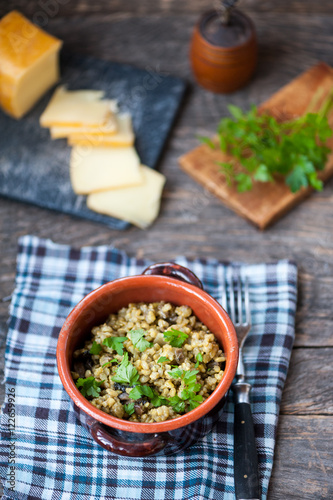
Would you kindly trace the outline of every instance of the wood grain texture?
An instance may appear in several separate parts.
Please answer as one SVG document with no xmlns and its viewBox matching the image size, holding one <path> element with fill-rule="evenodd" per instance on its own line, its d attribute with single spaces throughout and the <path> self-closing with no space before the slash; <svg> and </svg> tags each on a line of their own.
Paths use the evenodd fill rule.
<svg viewBox="0 0 333 500">
<path fill-rule="evenodd" d="M 333 416 L 333 393 L 332 389 L 333 371 L 333 365 L 330 360 L 332 353 L 332 348 L 327 348 L 317 349 L 310 348 L 306 349 L 294 349 L 292 356 L 292 361 L 290 367 L 286 384 L 284 389 L 281 407 L 281 413 L 286 414 L 316 415 L 316 414 Z"/>
<path fill-rule="evenodd" d="M 0 16 L 15 8 L 27 15 L 42 19 L 40 12 L 53 16 L 57 15 L 66 16 L 117 13 L 143 15 L 149 15 L 153 13 L 163 14 L 168 13 L 177 14 L 200 13 L 204 10 L 211 9 L 214 4 L 212 0 L 139 0 L 126 0 L 126 4 L 123 0 L 99 0 L 95 1 L 83 0 L 78 1 L 66 0 L 8 0 L 0 4 Z M 319 13 L 333 13 L 333 6 L 331 0 L 321 0 L 319 3 L 312 0 L 280 0 L 278 2 L 273 0 L 239 0 L 238 6 L 246 11 L 282 13 L 304 13 L 308 14 Z"/>
<path fill-rule="evenodd" d="M 313 417 L 300 417 L 282 415 L 279 421 L 273 471 L 268 496 L 268 500 L 327 500 L 333 498 L 332 468 L 332 452 L 333 430 L 330 417 L 317 416 Z"/>
<path fill-rule="evenodd" d="M 191 257 L 211 257 L 249 262 L 259 262 L 287 258 L 295 260 L 299 267 L 299 293 L 295 345 L 284 395 L 277 439 L 276 455 L 268 500 L 325 500 L 333 497 L 332 462 L 333 416 L 325 411 L 326 402 L 332 407 L 332 396 L 325 391 L 324 381 L 332 394 L 333 383 L 323 368 L 332 365 L 333 345 L 333 180 L 329 180 L 323 192 L 314 194 L 263 234 L 221 204 L 214 196 L 204 190 L 179 168 L 177 158 L 198 145 L 196 135 L 212 135 L 220 118 L 226 115 L 227 104 L 232 103 L 247 109 L 251 103 L 259 104 L 296 76 L 321 60 L 333 66 L 333 3 L 329 0 L 314 2 L 310 0 L 242 0 L 250 10 L 257 28 L 259 43 L 259 65 L 255 77 L 247 87 L 229 96 L 220 96 L 204 91 L 194 83 L 188 61 L 189 39 L 199 11 L 203 10 L 211 0 L 185 0 L 181 2 L 160 0 L 96 1 L 78 0 L 61 6 L 58 14 L 49 20 L 47 29 L 64 40 L 67 48 L 106 59 L 149 67 L 185 78 L 190 82 L 191 88 L 175 126 L 160 164 L 160 169 L 167 177 L 160 216 L 154 225 L 147 231 L 131 228 L 125 232 L 111 230 L 103 226 L 0 198 L 0 297 L 9 296 L 14 288 L 17 237 L 28 233 L 75 246 L 111 244 L 137 257 L 148 257 L 155 261 L 167 260 L 181 254 Z M 0 302 L 0 355 L 3 360 L 8 315 L 8 302 Z M 24 8 L 33 13 L 38 1 L 9 1 L 0 3 L 1 13 L 15 7 Z M 0 384 L 0 398 L 4 386 Z"/>
</svg>

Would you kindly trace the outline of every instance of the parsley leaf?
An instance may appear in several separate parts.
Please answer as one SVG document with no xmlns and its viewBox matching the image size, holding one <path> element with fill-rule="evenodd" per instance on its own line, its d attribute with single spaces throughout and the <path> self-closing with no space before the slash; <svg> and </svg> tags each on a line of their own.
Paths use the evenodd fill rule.
<svg viewBox="0 0 333 500">
<path fill-rule="evenodd" d="M 98 355 L 102 350 L 102 346 L 98 343 L 95 341 L 94 340 L 91 348 L 89 352 L 91 353 L 89 354 Z"/>
<path fill-rule="evenodd" d="M 128 415 L 132 415 L 133 414 L 135 410 L 134 409 L 134 403 L 127 403 L 129 404 L 125 404 L 124 407 L 125 411 Z"/>
<path fill-rule="evenodd" d="M 134 366 L 129 362 L 128 357 L 127 351 L 124 356 L 122 361 L 118 367 L 116 373 L 112 378 L 113 381 L 123 384 L 123 383 L 132 385 L 139 380 L 139 374 Z"/>
<path fill-rule="evenodd" d="M 76 387 L 78 387 L 81 393 L 84 397 L 90 396 L 94 397 L 98 397 L 101 390 L 100 386 L 104 381 L 97 382 L 93 376 L 91 376 L 87 378 L 79 378 L 76 383 Z"/>
<path fill-rule="evenodd" d="M 187 385 L 191 384 L 196 381 L 196 376 L 199 372 L 200 371 L 195 369 L 193 370 L 187 371 L 183 373 L 183 378 Z"/>
<path fill-rule="evenodd" d="M 154 391 L 154 397 L 150 400 L 151 404 L 155 407 L 159 407 L 163 405 L 169 405 L 169 401 L 166 399 L 160 396 Z"/>
<path fill-rule="evenodd" d="M 190 410 L 192 410 L 197 407 L 199 406 L 203 399 L 204 398 L 200 395 L 195 395 L 197 396 L 193 396 L 191 400 L 189 400 L 189 406 Z"/>
<path fill-rule="evenodd" d="M 140 329 L 136 330 L 131 330 L 129 333 L 130 338 L 135 348 L 137 349 L 141 352 L 143 352 L 147 349 L 153 345 L 153 344 L 144 339 L 145 331 L 146 330 Z"/>
<path fill-rule="evenodd" d="M 211 149 L 215 149 L 215 145 L 213 141 L 213 140 L 209 139 L 211 138 L 206 137 L 198 136 L 198 139 L 202 142 L 208 145 Z"/>
<path fill-rule="evenodd" d="M 112 349 L 116 351 L 118 355 L 123 355 L 124 351 L 123 343 L 127 340 L 128 340 L 127 337 L 108 337 L 104 339 L 103 344 Z"/>
<path fill-rule="evenodd" d="M 198 353 L 196 357 L 196 361 L 195 368 L 198 368 L 199 364 L 203 361 L 203 357 L 201 353 Z"/>
<path fill-rule="evenodd" d="M 161 397 L 157 392 L 146 385 L 137 385 L 130 391 L 129 396 L 131 398 L 135 400 L 139 399 L 143 396 L 145 396 L 149 398 L 152 405 L 152 406 L 157 407 L 164 405 L 168 405 L 169 403 L 168 399 Z"/>
<path fill-rule="evenodd" d="M 153 391 L 149 386 L 145 385 L 137 385 L 130 391 L 129 396 L 130 398 L 135 400 L 140 399 L 143 395 L 151 399 L 152 397 L 153 399 L 154 395 Z"/>
<path fill-rule="evenodd" d="M 188 336 L 187 334 L 181 331 L 172 328 L 171 330 L 167 330 L 163 335 L 164 335 L 164 340 L 166 340 L 172 347 L 176 347 L 178 348 L 182 347 Z"/>
<path fill-rule="evenodd" d="M 183 374 L 183 370 L 178 367 L 177 367 L 172 370 L 168 372 L 167 372 L 171 377 L 176 378 L 181 378 Z"/>
<path fill-rule="evenodd" d="M 174 397 L 169 398 L 169 402 L 177 414 L 178 413 L 184 413 L 185 411 L 185 401 L 182 401 L 178 396 L 174 396 Z"/>
<path fill-rule="evenodd" d="M 108 366 L 109 365 L 113 363 L 118 363 L 118 360 L 114 358 L 115 359 L 110 360 L 102 365 L 102 367 Z"/>
<path fill-rule="evenodd" d="M 173 397 L 169 398 L 169 402 L 174 409 L 178 413 L 183 413 L 191 410 L 198 406 L 203 399 L 201 395 L 195 394 L 201 389 L 202 385 L 196 382 L 196 376 L 200 371 L 195 369 L 194 370 L 186 371 L 179 369 L 175 369 L 168 373 L 175 378 L 180 378 L 182 382 L 180 387 L 179 394 Z"/>
<path fill-rule="evenodd" d="M 170 362 L 168 363 L 172 362 L 166 357 L 163 356 L 159 358 L 157 362 L 159 363 Z"/>
</svg>

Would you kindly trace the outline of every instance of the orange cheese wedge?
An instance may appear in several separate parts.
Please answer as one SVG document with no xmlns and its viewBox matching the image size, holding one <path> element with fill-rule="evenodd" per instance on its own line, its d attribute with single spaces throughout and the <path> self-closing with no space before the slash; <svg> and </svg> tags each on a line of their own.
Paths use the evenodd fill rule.
<svg viewBox="0 0 333 500">
<path fill-rule="evenodd" d="M 33 24 L 17 11 L 12 11 L 1 19 L 0 24 L 0 104 L 4 111 L 16 118 L 20 118 L 29 111 L 48 89 L 59 80 L 59 52 L 62 42 Z"/>
</svg>

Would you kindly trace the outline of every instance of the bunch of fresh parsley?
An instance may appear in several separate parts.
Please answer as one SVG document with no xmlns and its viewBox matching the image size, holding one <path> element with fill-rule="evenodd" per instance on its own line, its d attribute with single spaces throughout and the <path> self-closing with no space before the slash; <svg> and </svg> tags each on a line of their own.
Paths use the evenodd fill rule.
<svg viewBox="0 0 333 500">
<path fill-rule="evenodd" d="M 322 182 L 318 177 L 318 172 L 324 169 L 330 149 L 326 145 L 328 138 L 332 136 L 332 130 L 327 119 L 333 104 L 333 95 L 329 95 L 318 112 L 307 112 L 303 116 L 280 123 L 272 116 L 266 112 L 261 113 L 256 106 L 252 106 L 249 112 L 244 112 L 238 107 L 231 104 L 228 108 L 232 117 L 223 118 L 218 125 L 218 137 L 221 150 L 233 157 L 232 161 L 218 163 L 229 184 L 235 182 L 239 192 L 247 191 L 252 189 L 254 181 L 265 182 L 274 182 L 276 177 L 282 176 L 292 192 L 296 192 L 303 187 L 311 186 L 317 190 L 322 190 Z M 215 150 L 217 144 L 210 139 L 204 137 L 200 139 Z"/>
</svg>

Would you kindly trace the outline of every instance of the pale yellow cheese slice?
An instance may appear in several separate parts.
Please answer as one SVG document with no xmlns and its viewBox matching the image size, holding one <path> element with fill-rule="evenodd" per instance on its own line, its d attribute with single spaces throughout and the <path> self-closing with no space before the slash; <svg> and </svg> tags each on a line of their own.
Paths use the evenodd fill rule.
<svg viewBox="0 0 333 500">
<path fill-rule="evenodd" d="M 105 133 L 102 131 L 95 134 L 77 132 L 69 135 L 68 140 L 68 145 L 77 145 L 106 146 L 119 147 L 130 146 L 134 144 L 135 138 L 134 132 L 133 132 L 131 115 L 127 113 L 116 115 L 117 131 L 116 133 Z"/>
<path fill-rule="evenodd" d="M 147 228 L 155 219 L 158 215 L 163 187 L 165 182 L 165 178 L 162 174 L 151 169 L 145 166 L 140 166 L 144 181 L 141 185 L 91 194 L 87 197 L 87 207 L 97 212 L 115 217 L 132 223 L 143 229 Z"/>
<path fill-rule="evenodd" d="M 23 15 L 16 11 L 12 11 L 1 19 L 0 24 L 0 105 L 6 112 L 16 118 L 20 118 L 29 111 L 48 89 L 59 80 L 59 52 L 62 42 L 28 21 Z"/>
<path fill-rule="evenodd" d="M 55 126 L 50 128 L 50 134 L 52 139 L 66 138 L 72 134 L 76 133 L 94 135 L 111 135 L 116 133 L 118 129 L 117 119 L 115 115 L 111 112 L 106 123 L 100 126 L 96 127 L 83 126 L 79 127 L 67 126 Z M 109 101 L 111 109 L 115 107 L 116 101 L 111 100 Z"/>
<path fill-rule="evenodd" d="M 87 90 L 71 91 L 67 90 L 65 86 L 60 86 L 55 91 L 49 103 L 40 118 L 40 125 L 44 127 L 61 126 L 83 127 L 81 126 L 97 127 L 106 123 L 111 113 L 111 103 L 107 100 L 100 100 L 104 95 L 103 91 L 91 90 Z"/>
<path fill-rule="evenodd" d="M 88 194 L 96 191 L 113 189 L 131 185 L 136 185 L 143 182 L 143 177 L 140 168 L 140 161 L 138 155 L 133 147 L 120 148 L 86 147 L 77 146 L 72 149 L 70 161 L 70 178 L 74 192 L 78 194 Z"/>
</svg>

